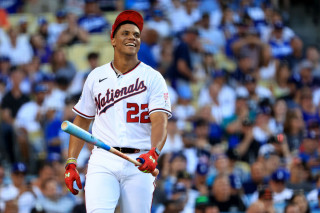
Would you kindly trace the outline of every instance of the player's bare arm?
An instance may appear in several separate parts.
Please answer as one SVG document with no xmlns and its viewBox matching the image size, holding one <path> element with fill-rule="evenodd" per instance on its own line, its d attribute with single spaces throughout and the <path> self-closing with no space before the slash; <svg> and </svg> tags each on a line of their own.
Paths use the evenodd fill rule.
<svg viewBox="0 0 320 213">
<path fill-rule="evenodd" d="M 164 112 L 155 112 L 150 115 L 151 125 L 151 147 L 156 147 L 161 151 L 165 143 L 167 136 L 167 128 L 168 118 L 168 114 Z"/>
<path fill-rule="evenodd" d="M 69 145 L 68 154 L 68 158 L 78 158 L 80 152 L 85 142 L 78 138 L 74 136 L 70 135 Z M 74 120 L 73 123 L 83 129 L 88 131 L 90 125 L 92 121 L 93 120 L 85 118 L 78 115 L 77 115 Z"/>
</svg>

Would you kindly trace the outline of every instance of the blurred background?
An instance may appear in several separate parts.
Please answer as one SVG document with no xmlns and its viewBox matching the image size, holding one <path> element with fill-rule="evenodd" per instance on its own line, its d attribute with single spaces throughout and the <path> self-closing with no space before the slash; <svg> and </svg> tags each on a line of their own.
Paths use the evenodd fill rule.
<svg viewBox="0 0 320 213">
<path fill-rule="evenodd" d="M 74 197 L 64 185 L 64 166 L 67 156 L 69 135 L 59 130 L 62 120 L 72 121 L 75 116 L 71 109 L 79 99 L 83 84 L 91 70 L 112 60 L 113 49 L 110 43 L 110 29 L 117 15 L 124 9 L 134 9 L 142 14 L 145 20 L 138 59 L 160 72 L 166 80 L 172 105 L 173 118 L 169 120 L 167 141 L 159 159 L 160 174 L 157 179 L 151 212 L 156 213 L 194 212 L 199 213 L 228 212 L 271 213 L 294 212 L 299 213 L 320 212 L 320 107 L 319 6 L 319 0 L 87 0 L 0 0 L 0 212 L 12 213 L 47 212 L 85 212 L 84 191 Z M 78 166 L 83 185 L 90 151 L 86 146 L 79 155 Z"/>
</svg>

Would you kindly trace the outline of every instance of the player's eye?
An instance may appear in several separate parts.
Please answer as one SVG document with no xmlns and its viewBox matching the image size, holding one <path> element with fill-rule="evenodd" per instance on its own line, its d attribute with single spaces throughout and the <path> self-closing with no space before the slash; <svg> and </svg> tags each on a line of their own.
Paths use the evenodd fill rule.
<svg viewBox="0 0 320 213">
<path fill-rule="evenodd" d="M 136 38 L 140 38 L 140 34 L 138 33 L 134 33 L 134 37 Z"/>
</svg>

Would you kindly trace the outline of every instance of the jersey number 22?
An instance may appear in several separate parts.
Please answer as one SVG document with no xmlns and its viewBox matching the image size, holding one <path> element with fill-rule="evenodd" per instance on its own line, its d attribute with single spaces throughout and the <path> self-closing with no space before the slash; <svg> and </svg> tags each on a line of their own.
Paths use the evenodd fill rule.
<svg viewBox="0 0 320 213">
<path fill-rule="evenodd" d="M 127 112 L 127 122 L 130 123 L 139 123 L 137 122 L 144 123 L 149 123 L 151 122 L 149 117 L 148 108 L 148 104 L 141 104 L 140 108 L 139 105 L 136 103 L 127 103 L 127 108 L 129 109 Z M 140 112 L 141 109 L 141 114 Z"/>
</svg>

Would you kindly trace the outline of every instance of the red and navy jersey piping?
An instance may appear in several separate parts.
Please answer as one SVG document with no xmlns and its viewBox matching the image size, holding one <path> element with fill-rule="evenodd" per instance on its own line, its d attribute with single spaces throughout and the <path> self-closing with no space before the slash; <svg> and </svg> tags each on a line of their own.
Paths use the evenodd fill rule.
<svg viewBox="0 0 320 213">
<path fill-rule="evenodd" d="M 90 119 L 92 119 L 96 117 L 94 116 L 90 116 L 80 112 L 81 111 L 79 111 L 74 107 L 73 106 L 73 110 L 78 114 L 83 117 Z"/>
<path fill-rule="evenodd" d="M 121 74 L 125 75 L 131 72 L 140 65 L 141 61 L 139 61 L 135 67 L 134 67 L 130 70 L 124 73 Z M 112 61 L 110 64 L 112 69 L 113 69 L 116 74 L 117 74 L 116 69 L 114 67 Z"/>
<path fill-rule="evenodd" d="M 163 111 L 167 112 L 171 117 L 172 113 L 168 110 L 163 108 L 154 108 L 156 109 L 151 109 L 153 110 L 149 111 L 149 115 L 150 114 L 155 111 Z"/>
</svg>

